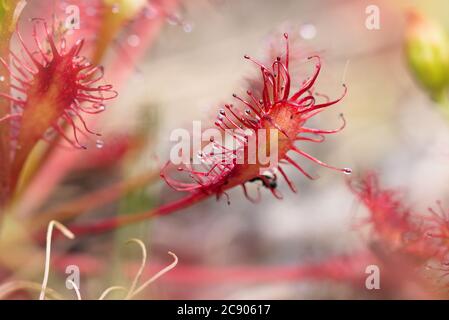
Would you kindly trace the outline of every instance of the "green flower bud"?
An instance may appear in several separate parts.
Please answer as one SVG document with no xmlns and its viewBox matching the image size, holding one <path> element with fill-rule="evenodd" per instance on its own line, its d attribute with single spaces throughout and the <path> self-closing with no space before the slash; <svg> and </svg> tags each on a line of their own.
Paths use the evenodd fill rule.
<svg viewBox="0 0 449 320">
<path fill-rule="evenodd" d="M 26 0 L 0 0 L 0 38 L 3 40 L 9 38 L 12 33 L 15 29 L 15 25 L 20 14 L 23 8 L 26 4 Z"/>
<path fill-rule="evenodd" d="M 443 29 L 434 22 L 427 19 L 416 11 L 411 11 L 408 16 L 408 23 L 406 35 L 406 54 L 410 68 L 418 81 L 434 100 L 441 101 L 445 95 L 445 91 L 449 88 L 449 38 Z"/>
<path fill-rule="evenodd" d="M 134 18 L 134 16 L 144 8 L 147 3 L 147 0 L 104 0 L 104 3 L 112 9 L 112 13 L 118 16 L 123 20 L 128 20 Z"/>
</svg>

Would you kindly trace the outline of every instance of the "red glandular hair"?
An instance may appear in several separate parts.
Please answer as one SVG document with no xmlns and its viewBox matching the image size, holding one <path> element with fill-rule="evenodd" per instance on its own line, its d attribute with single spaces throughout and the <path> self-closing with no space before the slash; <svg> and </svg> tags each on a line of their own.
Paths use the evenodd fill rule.
<svg viewBox="0 0 449 320">
<path fill-rule="evenodd" d="M 437 201 L 437 209 L 429 208 L 430 213 L 430 217 L 425 217 L 426 224 L 424 229 L 427 237 L 432 241 L 434 249 L 434 255 L 438 257 L 442 260 L 445 265 L 449 266 L 448 254 L 449 252 L 449 215 L 448 211 L 444 209 L 440 201 Z"/>
<path fill-rule="evenodd" d="M 10 52 L 9 62 L 5 56 L 0 58 L 1 65 L 8 70 L 12 81 L 10 86 L 11 92 L 0 93 L 1 98 L 10 100 L 13 112 L 0 120 L 1 121 L 17 118 L 17 131 L 15 135 L 17 146 L 13 162 L 13 170 L 20 170 L 27 156 L 38 140 L 47 138 L 49 132 L 56 132 L 73 147 L 81 149 L 87 148 L 80 141 L 79 135 L 93 134 L 98 135 L 88 128 L 84 119 L 84 114 L 96 114 L 105 111 L 105 102 L 116 97 L 117 93 L 112 90 L 112 86 L 100 84 L 103 78 L 103 68 L 92 64 L 85 58 L 79 55 L 83 45 L 83 40 L 79 40 L 69 49 L 64 38 L 56 42 L 53 30 L 50 31 L 46 23 L 36 19 L 34 26 L 32 37 L 35 43 L 35 50 L 31 50 L 17 31 L 17 36 L 23 50 L 22 55 Z M 66 125 L 71 127 L 72 137 L 66 134 Z M 44 36 L 40 37 L 37 32 L 43 29 Z"/>
<path fill-rule="evenodd" d="M 350 181 L 349 187 L 353 192 L 366 207 L 369 212 L 368 222 L 373 226 L 376 235 L 391 248 L 395 249 L 402 248 L 406 245 L 406 239 L 405 235 L 420 232 L 413 220 L 416 216 L 408 206 L 404 204 L 402 197 L 399 191 L 392 189 L 387 189 L 381 188 L 378 177 L 374 172 L 369 172 L 360 179 Z"/>
<path fill-rule="evenodd" d="M 213 148 L 212 152 L 201 152 L 200 156 L 201 166 L 194 166 L 187 164 L 182 166 L 177 169 L 188 174 L 191 180 L 187 182 L 175 179 L 167 175 L 168 165 L 162 170 L 161 175 L 168 185 L 177 190 L 198 193 L 214 194 L 218 197 L 234 186 L 241 185 L 247 198 L 254 201 L 248 194 L 245 183 L 259 180 L 267 188 L 278 198 L 282 197 L 276 188 L 278 173 L 284 178 L 292 191 L 296 193 L 296 187 L 284 171 L 283 165 L 292 165 L 307 177 L 312 178 L 300 165 L 293 160 L 289 153 L 296 153 L 320 165 L 349 174 L 351 170 L 346 168 L 340 169 L 326 164 L 305 152 L 294 144 L 298 141 L 305 141 L 319 143 L 325 140 L 325 135 L 336 133 L 343 129 L 345 125 L 345 121 L 342 115 L 343 125 L 335 130 L 325 130 L 306 127 L 307 121 L 321 112 L 338 103 L 346 93 L 346 85 L 342 97 L 332 101 L 318 102 L 322 95 L 314 94 L 314 87 L 321 69 L 320 57 L 316 56 L 308 58 L 316 61 L 314 74 L 300 85 L 299 90 L 293 91 L 294 84 L 289 71 L 289 52 L 288 35 L 284 34 L 286 45 L 285 55 L 277 57 L 269 67 L 247 56 L 245 58 L 255 63 L 260 70 L 259 88 L 247 91 L 247 98 L 240 97 L 234 94 L 237 104 L 227 104 L 220 110 L 215 126 L 222 131 L 233 129 L 234 147 L 229 147 L 220 142 L 211 141 Z M 269 168 L 268 172 L 262 174 L 264 167 L 259 161 L 258 156 L 256 163 L 236 161 L 240 154 L 248 156 L 251 151 L 248 145 L 249 138 L 245 133 L 249 129 L 257 137 L 260 130 L 265 129 L 268 138 L 271 130 L 278 130 L 277 148 L 279 163 L 273 168 Z M 258 147 L 263 149 L 266 155 L 270 156 L 269 138 L 266 143 L 258 144 Z"/>
<path fill-rule="evenodd" d="M 373 226 L 377 240 L 381 241 L 389 250 L 404 253 L 410 258 L 423 262 L 432 259 L 442 263 L 445 263 L 449 249 L 449 217 L 447 213 L 443 208 L 440 202 L 438 202 L 438 210 L 430 208 L 430 215 L 413 211 L 403 200 L 402 196 L 398 190 L 382 188 L 379 183 L 378 177 L 375 173 L 371 172 L 366 174 L 359 180 L 354 180 L 350 182 L 350 188 L 359 199 L 367 208 L 369 212 L 368 222 Z"/>
</svg>

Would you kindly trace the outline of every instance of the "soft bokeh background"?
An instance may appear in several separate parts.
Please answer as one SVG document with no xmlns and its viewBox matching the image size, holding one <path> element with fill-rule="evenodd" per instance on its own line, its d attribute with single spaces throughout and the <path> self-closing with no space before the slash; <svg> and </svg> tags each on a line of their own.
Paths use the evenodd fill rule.
<svg viewBox="0 0 449 320">
<path fill-rule="evenodd" d="M 338 97 L 342 80 L 349 86 L 349 93 L 340 105 L 320 116 L 317 125 L 332 128 L 338 125 L 338 113 L 343 112 L 349 124 L 341 134 L 331 136 L 322 146 L 306 145 L 305 149 L 332 165 L 352 167 L 355 174 L 368 170 L 377 170 L 388 185 L 405 187 L 413 204 L 424 209 L 436 200 L 448 198 L 447 181 L 449 177 L 448 155 L 449 134 L 447 124 L 426 96 L 414 83 L 407 69 L 403 54 L 403 34 L 406 8 L 415 6 L 446 25 L 448 5 L 445 1 L 269 1 L 227 1 L 186 2 L 182 16 L 192 27 L 192 32 L 185 32 L 181 27 L 167 25 L 156 44 L 120 98 L 108 125 L 132 125 L 122 119 L 132 118 L 132 112 L 139 107 L 158 108 L 157 157 L 165 161 L 169 144 L 168 137 L 171 130 L 180 127 L 190 128 L 192 120 L 212 121 L 211 116 L 223 103 L 231 100 L 231 93 L 245 90 L 244 77 L 254 73 L 254 67 L 241 57 L 247 53 L 257 57 L 264 57 L 268 39 L 273 32 L 287 31 L 298 36 L 305 51 L 314 50 L 320 52 L 324 60 L 324 67 L 318 82 L 319 91 Z M 250 204 L 239 189 L 231 191 L 231 205 L 213 199 L 169 217 L 159 218 L 152 224 L 148 239 L 153 255 L 164 255 L 168 249 L 177 253 L 182 262 L 213 267 L 248 265 L 292 265 L 316 261 L 335 254 L 352 252 L 365 243 L 362 235 L 354 230 L 354 224 L 365 214 L 345 185 L 345 175 L 305 163 L 322 178 L 311 182 L 294 170 L 289 170 L 291 177 L 299 187 L 299 194 L 292 194 L 284 183 L 280 187 L 285 196 L 283 201 L 276 200 L 266 191 L 259 205 Z M 212 284 L 189 292 L 194 298 L 304 298 L 335 297 L 347 293 L 343 287 L 320 283 L 301 282 Z M 380 8 L 380 30 L 368 30 L 365 26 L 365 8 L 373 3 Z M 162 295 L 183 292 L 182 288 L 164 285 L 162 281 L 156 286 Z M 169 201 L 173 196 L 162 186 L 161 202 Z M 316 32 L 312 39 L 308 33 L 312 25 Z M 296 79 L 304 79 L 307 74 L 293 74 Z"/>
<path fill-rule="evenodd" d="M 377 170 L 387 185 L 404 187 L 413 204 L 423 210 L 436 201 L 448 199 L 447 181 L 449 177 L 448 154 L 449 135 L 447 122 L 411 78 L 403 55 L 403 42 L 406 8 L 416 7 L 448 27 L 447 11 L 449 7 L 446 1 L 235 1 L 230 0 L 203 2 L 191 1 L 185 4 L 184 19 L 193 25 L 192 32 L 185 33 L 180 27 L 167 26 L 135 78 L 117 105 L 118 123 L 130 115 L 134 107 L 150 106 L 158 109 L 157 156 L 166 159 L 169 132 L 178 127 L 190 128 L 192 120 L 208 120 L 223 102 L 231 101 L 231 93 L 245 90 L 243 78 L 255 71 L 252 65 L 242 58 L 245 53 L 264 58 L 267 41 L 273 32 L 286 31 L 297 35 L 304 50 L 316 50 L 322 54 L 324 65 L 318 84 L 319 90 L 334 97 L 339 95 L 342 81 L 348 84 L 349 93 L 340 105 L 319 117 L 316 123 L 322 128 L 338 127 L 338 113 L 343 112 L 348 122 L 347 128 L 340 134 L 331 136 L 322 146 L 306 145 L 306 150 L 333 165 L 353 168 L 355 174 L 368 170 Z M 291 178 L 299 185 L 299 194 L 292 194 L 284 183 L 280 187 L 285 196 L 283 201 L 276 200 L 266 191 L 260 205 L 253 205 L 245 199 L 240 189 L 231 191 L 231 206 L 213 199 L 172 216 L 158 219 L 152 224 L 149 240 L 153 252 L 163 254 L 169 249 L 177 253 L 184 262 L 213 267 L 248 265 L 292 265 L 321 260 L 330 255 L 352 252 L 365 243 L 360 233 L 354 230 L 354 225 L 364 214 L 364 209 L 357 204 L 345 184 L 345 175 L 302 162 L 322 178 L 311 182 L 294 170 L 289 170 Z M 301 281 L 293 282 L 243 284 L 239 283 L 214 284 L 188 292 L 195 298 L 314 298 L 346 296 L 348 292 L 340 286 Z M 380 8 L 380 30 L 368 30 L 365 26 L 365 8 L 373 3 Z M 180 288 L 164 287 L 162 280 L 158 287 L 163 292 L 179 292 Z M 162 202 L 170 200 L 172 195 L 164 191 L 161 197 Z M 312 39 L 308 39 L 311 24 L 317 32 Z M 304 79 L 307 74 L 293 74 L 296 79 Z"/>
<path fill-rule="evenodd" d="M 256 68 L 242 56 L 246 53 L 262 59 L 273 36 L 287 31 L 305 57 L 311 52 L 317 52 L 323 57 L 324 64 L 317 86 L 320 91 L 336 98 L 341 94 L 341 83 L 346 83 L 349 90 L 343 101 L 315 119 L 313 123 L 322 128 L 334 128 L 340 125 L 338 114 L 343 112 L 347 121 L 347 128 L 320 145 L 304 144 L 304 149 L 327 163 L 341 167 L 352 167 L 355 176 L 367 170 L 377 170 L 386 185 L 403 187 L 415 208 L 424 210 L 438 199 L 449 206 L 448 180 L 449 176 L 449 124 L 422 90 L 414 83 L 406 64 L 403 51 L 406 8 L 417 7 L 429 16 L 449 28 L 449 3 L 444 0 L 420 1 L 328 0 L 310 1 L 288 0 L 191 0 L 184 2 L 179 13 L 185 23 L 184 27 L 167 22 L 153 47 L 136 69 L 133 76 L 121 90 L 119 99 L 109 108 L 101 127 L 105 130 L 129 131 L 137 126 L 146 127 L 150 138 L 145 153 L 136 160 L 126 164 L 124 172 L 133 173 L 162 165 L 168 157 L 170 131 L 182 127 L 190 130 L 193 119 L 211 124 L 220 106 L 232 100 L 232 92 L 245 92 L 245 78 L 258 73 Z M 366 236 L 355 226 L 366 213 L 347 188 L 345 175 L 301 160 L 308 171 L 318 174 L 321 178 L 312 182 L 292 168 L 288 168 L 289 175 L 299 188 L 298 194 L 293 194 L 283 182 L 279 187 L 285 197 L 282 201 L 276 200 L 264 189 L 261 204 L 255 205 L 246 200 L 240 188 L 230 191 L 231 204 L 211 199 L 175 214 L 107 235 L 95 237 L 69 248 L 75 252 L 90 253 L 107 263 L 102 275 L 89 278 L 85 291 L 98 292 L 104 285 L 124 281 L 117 266 L 139 261 L 139 251 L 122 249 L 124 240 L 131 237 L 141 238 L 149 247 L 150 264 L 167 264 L 167 250 L 176 252 L 181 265 L 210 271 L 214 275 L 209 282 L 201 278 L 209 272 L 185 273 L 184 279 L 162 278 L 152 286 L 147 298 L 236 298 L 241 299 L 276 298 L 296 299 L 309 298 L 370 298 L 369 291 L 363 294 L 352 292 L 348 286 L 328 281 L 283 278 L 245 282 L 243 277 L 221 279 L 214 269 L 263 267 L 269 277 L 271 267 L 288 266 L 293 267 L 325 260 L 329 257 L 350 254 L 366 245 Z M 114 175 L 108 171 L 91 173 L 90 177 L 70 177 L 59 190 L 63 198 L 81 186 L 103 184 Z M 181 196 L 160 182 L 143 191 L 147 207 L 170 201 Z M 370 4 L 380 7 L 380 30 L 368 30 L 365 25 L 366 9 Z M 297 81 L 303 81 L 310 73 L 312 65 L 305 63 L 292 76 Z M 129 199 L 119 205 L 123 211 L 134 203 Z M 107 139 L 103 148 L 109 148 Z"/>
</svg>

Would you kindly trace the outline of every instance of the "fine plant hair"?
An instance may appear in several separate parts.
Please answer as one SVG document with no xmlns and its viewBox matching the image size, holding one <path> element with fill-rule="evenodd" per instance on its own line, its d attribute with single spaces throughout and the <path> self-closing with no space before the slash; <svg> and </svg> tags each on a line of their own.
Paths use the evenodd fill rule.
<svg viewBox="0 0 449 320">
<path fill-rule="evenodd" d="M 108 288 L 100 295 L 100 296 L 98 300 L 104 300 L 111 292 L 116 291 L 126 291 L 128 290 L 124 287 L 120 286 L 113 286 Z"/>
<path fill-rule="evenodd" d="M 82 300 L 82 299 L 81 295 L 80 290 L 77 285 L 73 280 L 69 279 L 67 281 L 71 284 L 74 289 L 78 300 Z"/>
<path fill-rule="evenodd" d="M 133 281 L 131 286 L 125 299 L 131 299 L 140 293 L 150 285 L 165 274 L 171 270 L 177 265 L 178 261 L 178 257 L 172 252 L 167 253 L 172 256 L 174 260 L 171 264 L 161 270 L 152 277 L 146 281 L 139 287 L 136 289 L 139 280 L 144 270 L 146 264 L 147 256 L 147 252 L 146 248 L 144 244 L 141 240 L 137 239 L 132 239 L 127 242 L 132 242 L 137 243 L 141 247 L 142 253 L 142 260 L 141 265 Z"/>
<path fill-rule="evenodd" d="M 44 300 L 48 298 L 62 301 L 64 297 L 54 289 L 48 287 L 48 281 L 50 268 L 51 248 L 53 231 L 55 227 L 65 236 L 70 239 L 75 239 L 74 234 L 66 227 L 58 221 L 52 220 L 48 225 L 47 231 L 45 259 L 44 274 L 42 283 L 29 281 L 15 280 L 0 285 L 0 299 L 3 299 L 12 293 L 22 290 L 39 291 L 39 300 Z M 126 293 L 124 299 L 128 300 L 135 297 L 158 279 L 171 270 L 178 264 L 178 257 L 172 252 L 167 253 L 173 257 L 173 262 L 139 286 L 138 285 L 146 265 L 148 253 L 144 243 L 140 239 L 132 238 L 125 243 L 136 243 L 141 249 L 142 255 L 141 264 L 129 288 L 121 286 L 112 286 L 104 290 L 97 300 L 103 300 L 111 293 L 115 291 L 122 291 Z M 68 278 L 67 282 L 71 284 L 76 294 L 77 300 L 82 300 L 80 289 L 76 283 L 72 280 Z"/>
<path fill-rule="evenodd" d="M 178 261 L 178 257 L 172 252 L 167 253 L 172 256 L 174 260 L 171 264 L 161 270 L 152 277 L 143 283 L 141 286 L 137 287 L 146 265 L 148 253 L 144 243 L 139 239 L 134 238 L 127 241 L 126 244 L 132 243 L 136 243 L 141 249 L 142 255 L 141 264 L 138 271 L 135 276 L 133 280 L 129 289 L 119 286 L 113 286 L 105 290 L 100 296 L 99 300 L 103 300 L 110 292 L 115 291 L 128 291 L 124 299 L 129 300 L 136 296 L 144 290 L 151 284 L 171 270 L 177 265 Z"/>
<path fill-rule="evenodd" d="M 137 273 L 133 280 L 133 281 L 125 298 L 126 299 L 130 299 L 137 286 L 139 280 L 144 270 L 146 264 L 147 256 L 147 252 L 146 248 L 144 244 L 141 240 L 133 238 L 128 241 L 127 240 L 127 244 L 131 243 L 135 243 L 140 246 L 142 254 L 142 259 L 141 264 Z"/>
<path fill-rule="evenodd" d="M 45 290 L 47 286 L 48 281 L 50 264 L 51 248 L 52 237 L 54 226 L 65 236 L 70 239 L 74 239 L 75 237 L 73 233 L 63 225 L 54 220 L 49 223 L 47 231 L 46 244 L 45 264 L 43 281 L 42 284 L 42 288 L 40 293 L 39 300 L 45 300 Z M 80 294 L 77 292 L 78 296 Z M 73 287 L 76 288 L 76 285 Z"/>
<path fill-rule="evenodd" d="M 129 297 L 130 299 L 134 297 L 143 291 L 147 287 L 161 277 L 174 268 L 175 268 L 178 262 L 178 258 L 174 253 L 170 252 L 167 253 L 172 256 L 174 260 L 171 264 L 164 268 L 149 279 L 145 282 L 133 292 L 133 294 Z"/>
</svg>

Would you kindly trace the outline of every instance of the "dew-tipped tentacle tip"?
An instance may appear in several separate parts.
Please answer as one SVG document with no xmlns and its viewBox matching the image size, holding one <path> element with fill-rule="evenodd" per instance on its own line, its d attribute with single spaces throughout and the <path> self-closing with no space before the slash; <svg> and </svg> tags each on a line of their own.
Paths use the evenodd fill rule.
<svg viewBox="0 0 449 320">
<path fill-rule="evenodd" d="M 337 103 L 340 99 L 319 104 L 315 104 L 314 85 L 321 68 L 321 61 L 318 55 L 309 56 L 308 59 L 317 59 L 315 66 L 316 70 L 312 76 L 301 84 L 299 89 L 295 94 L 290 94 L 291 76 L 288 66 L 289 59 L 288 50 L 288 41 L 286 41 L 285 63 L 283 55 L 275 56 L 271 64 L 266 64 L 270 68 L 245 53 L 244 57 L 257 65 L 261 71 L 259 82 L 257 87 L 252 86 L 245 92 L 250 98 L 246 100 L 234 93 L 233 98 L 239 100 L 234 107 L 229 104 L 225 104 L 223 109 L 219 110 L 218 119 L 214 122 L 221 130 L 237 128 L 252 130 L 257 130 L 270 128 L 279 130 L 287 137 L 296 137 L 300 133 L 309 133 L 324 137 L 324 134 L 332 134 L 340 130 L 324 130 L 309 128 L 303 126 L 306 121 L 319 113 L 318 109 L 324 109 Z M 215 141 L 213 147 L 225 156 L 231 157 L 229 165 L 224 165 L 223 159 L 208 158 L 210 153 L 205 153 L 205 158 L 210 161 L 202 172 L 192 168 L 182 169 L 185 175 L 191 177 L 194 181 L 188 183 L 167 178 L 168 182 L 181 191 L 190 191 L 197 190 L 209 195 L 214 193 L 218 199 L 221 195 L 227 197 L 226 190 L 241 184 L 246 192 L 244 183 L 256 181 L 254 177 L 259 177 L 259 169 L 258 165 L 251 167 L 234 162 L 234 156 L 238 150 L 234 149 L 229 149 Z M 320 176 L 311 176 L 297 163 L 286 154 L 290 151 L 294 151 L 322 166 L 348 174 L 353 173 L 351 168 L 338 168 L 328 165 L 298 149 L 294 148 L 293 139 L 281 139 L 280 143 L 286 143 L 283 153 L 280 155 L 281 163 L 291 164 L 307 177 L 311 179 L 316 179 Z M 249 150 L 249 137 L 234 136 L 238 141 L 243 151 Z M 269 182 L 264 184 L 278 199 L 282 197 L 276 186 L 272 186 Z M 309 138 L 308 141 L 319 142 L 323 140 Z M 288 40 L 288 34 L 284 33 L 284 38 Z M 344 116 L 340 113 L 340 116 L 345 124 Z M 295 192 L 296 188 L 291 185 L 291 189 Z M 307 96 L 299 100 L 306 92 Z M 295 107 L 290 109 L 284 107 L 287 106 Z M 345 94 L 347 89 L 343 83 Z M 287 112 L 280 112 L 281 108 Z"/>
</svg>

